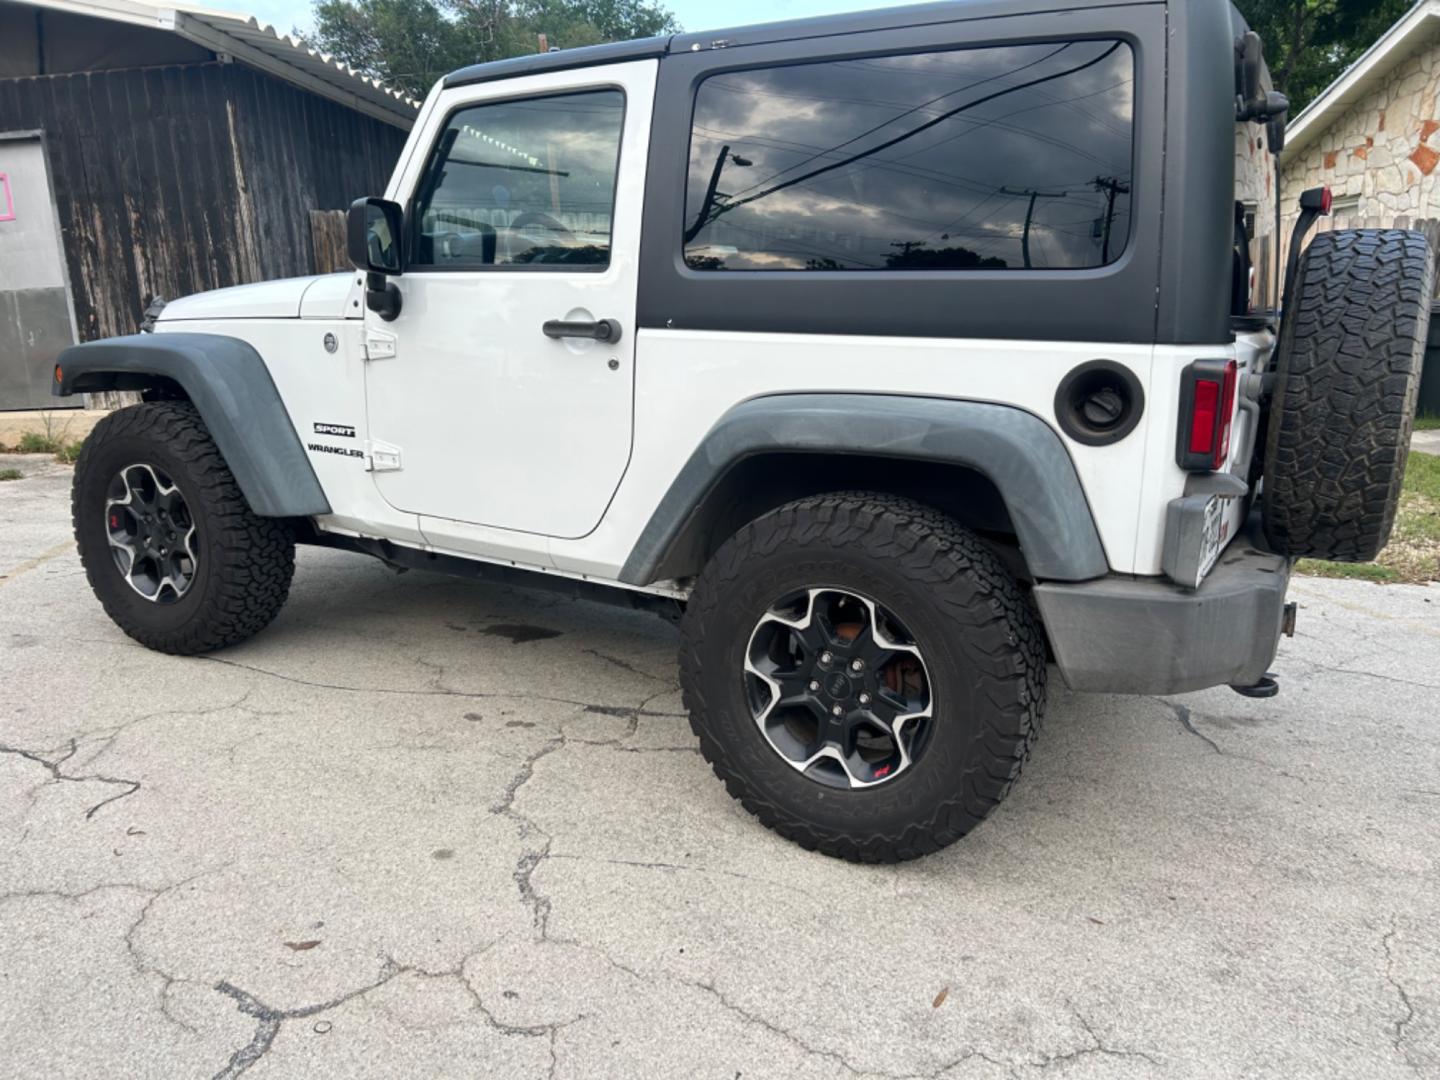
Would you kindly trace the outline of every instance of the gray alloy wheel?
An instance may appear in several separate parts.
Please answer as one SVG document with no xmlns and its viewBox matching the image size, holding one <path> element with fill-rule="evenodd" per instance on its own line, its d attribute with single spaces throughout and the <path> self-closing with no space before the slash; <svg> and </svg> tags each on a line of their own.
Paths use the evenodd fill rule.
<svg viewBox="0 0 1440 1080">
<path fill-rule="evenodd" d="M 104 507 L 106 532 L 115 566 L 132 589 L 147 600 L 159 604 L 172 604 L 181 599 L 194 583 L 197 565 L 196 544 L 197 529 L 191 511 L 178 487 L 167 474 L 147 463 L 134 463 L 121 468 L 110 482 Z"/>
<path fill-rule="evenodd" d="M 930 681 L 920 649 L 896 618 L 870 598 L 845 588 L 813 587 L 779 598 L 761 617 L 751 635 L 744 659 L 747 696 L 755 723 L 772 750 L 797 771 L 818 783 L 841 788 L 866 788 L 893 781 L 910 767 L 928 740 L 934 715 Z"/>
</svg>

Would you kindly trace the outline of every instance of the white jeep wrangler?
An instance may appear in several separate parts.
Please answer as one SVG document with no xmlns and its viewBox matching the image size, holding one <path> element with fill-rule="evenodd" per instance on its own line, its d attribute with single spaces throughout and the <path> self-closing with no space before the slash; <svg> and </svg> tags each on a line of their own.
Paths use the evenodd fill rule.
<svg viewBox="0 0 1440 1080">
<path fill-rule="evenodd" d="M 1226 0 L 970 0 L 524 56 L 454 72 L 431 91 L 385 193 L 351 209 L 350 252 L 358 272 L 227 289 L 155 306 L 142 334 L 69 348 L 55 369 L 55 393 L 142 389 L 145 403 L 110 414 L 90 436 L 75 470 L 74 526 L 89 580 L 111 618 L 145 646 L 182 655 L 223 648 L 261 630 L 286 600 L 297 542 L 352 549 L 398 565 L 539 585 L 666 611 L 679 618 L 683 691 L 701 749 L 732 794 L 766 824 L 807 847 L 863 862 L 908 859 L 952 843 L 984 818 L 1015 782 L 1042 720 L 1048 661 L 1075 690 L 1165 695 L 1225 684 L 1258 696 L 1277 689 L 1267 670 L 1294 610 L 1284 599 L 1294 556 L 1368 560 L 1388 537 L 1402 476 L 1429 311 L 1431 260 L 1423 236 L 1401 231 L 1326 232 L 1298 254 L 1325 196 L 1307 192 L 1281 309 L 1252 310 L 1251 229 L 1280 210 L 1245 206 L 1245 192 L 1265 189 L 1285 122 L 1254 36 Z"/>
</svg>

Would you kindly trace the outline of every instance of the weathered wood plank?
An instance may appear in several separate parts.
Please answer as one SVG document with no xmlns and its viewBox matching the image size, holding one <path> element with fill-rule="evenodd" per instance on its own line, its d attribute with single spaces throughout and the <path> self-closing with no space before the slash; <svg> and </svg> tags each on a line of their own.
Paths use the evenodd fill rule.
<svg viewBox="0 0 1440 1080">
<path fill-rule="evenodd" d="M 355 197 L 382 192 L 406 133 L 239 64 L 204 63 L 167 67 L 0 80 L 0 130 L 39 129 L 45 131 L 66 258 L 81 340 L 134 332 L 149 301 L 273 277 L 344 268 L 343 227 L 338 238 L 326 231 L 325 246 L 318 246 L 310 212 L 343 210 Z"/>
</svg>

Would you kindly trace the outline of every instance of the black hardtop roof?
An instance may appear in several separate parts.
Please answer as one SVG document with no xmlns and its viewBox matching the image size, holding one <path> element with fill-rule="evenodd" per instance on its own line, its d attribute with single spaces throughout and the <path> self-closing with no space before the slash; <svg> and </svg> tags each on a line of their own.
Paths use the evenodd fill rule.
<svg viewBox="0 0 1440 1080">
<path fill-rule="evenodd" d="M 661 57 L 668 53 L 727 48 L 985 18 L 1129 6 L 1135 5 L 1114 0 L 943 0 L 937 3 L 914 4 L 877 10 L 775 22 L 700 33 L 688 33 L 596 45 L 511 58 L 465 67 L 445 76 L 445 88 L 561 70 Z M 1141 3 L 1159 3 L 1167 0 L 1137 0 Z M 1213 3 L 1217 0 L 1189 0 Z"/>
</svg>

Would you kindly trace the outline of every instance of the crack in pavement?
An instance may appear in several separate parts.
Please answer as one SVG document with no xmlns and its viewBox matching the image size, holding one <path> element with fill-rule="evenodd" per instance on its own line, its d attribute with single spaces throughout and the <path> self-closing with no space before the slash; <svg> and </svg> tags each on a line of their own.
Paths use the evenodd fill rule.
<svg viewBox="0 0 1440 1080">
<path fill-rule="evenodd" d="M 663 678 L 642 670 L 636 667 L 628 661 L 610 655 L 593 648 L 584 648 L 583 652 L 638 676 L 656 681 L 665 681 Z"/>
<path fill-rule="evenodd" d="M 225 980 L 216 983 L 213 989 L 235 1001 L 239 1012 L 258 1020 L 256 1030 L 250 1041 L 233 1052 L 226 1065 L 214 1075 L 214 1080 L 232 1080 L 245 1072 L 268 1052 L 285 1021 L 310 1017 L 337 1007 L 374 990 L 410 969 L 399 967 L 387 958 L 378 979 L 374 982 L 339 995 L 325 1002 L 286 1010 L 274 1009 L 251 994 Z"/>
<path fill-rule="evenodd" d="M 661 693 L 650 696 L 639 706 L 633 708 L 626 706 L 602 706 L 576 699 L 533 693 L 522 694 L 459 690 L 437 685 L 433 679 L 431 688 L 408 689 L 404 688 L 356 686 L 325 682 L 293 676 L 218 656 L 206 655 L 183 659 L 220 664 L 291 684 L 338 692 L 430 697 L 451 697 L 473 700 L 541 701 L 574 706 L 597 712 L 612 708 L 621 708 L 627 713 L 638 713 L 649 702 L 678 688 L 671 686 Z M 440 667 L 443 675 L 443 666 L 427 661 L 421 665 L 433 668 Z M 671 714 L 646 714 L 651 715 L 675 715 Z"/>
<path fill-rule="evenodd" d="M 1398 933 L 1398 916 L 1392 916 L 1390 929 L 1383 935 L 1381 944 L 1385 957 L 1385 978 L 1397 995 L 1405 1014 L 1394 1020 L 1391 1042 L 1396 1051 L 1410 1068 L 1418 1074 L 1421 1068 L 1412 1058 L 1405 1044 L 1405 1029 L 1415 1018 L 1416 1010 L 1405 987 L 1394 975 L 1394 958 L 1391 945 Z"/>
<path fill-rule="evenodd" d="M 549 858 L 553 841 L 552 836 L 540 828 L 532 819 L 514 808 L 520 790 L 534 777 L 536 766 L 541 759 L 573 743 L 589 746 L 601 746 L 634 752 L 650 752 L 652 748 L 627 748 L 622 743 L 636 733 L 640 716 L 644 714 L 647 706 L 657 698 L 673 692 L 673 688 L 668 687 L 648 697 L 628 712 L 628 723 L 625 731 L 611 739 L 595 740 L 568 737 L 562 730 L 532 753 L 526 756 L 498 799 L 489 808 L 491 813 L 509 818 L 517 824 L 521 841 L 536 833 L 543 839 L 539 845 L 523 848 L 512 873 L 522 901 L 531 913 L 533 927 L 539 930 L 539 941 L 548 940 L 548 922 L 551 909 L 550 900 L 537 891 L 532 878 L 542 862 Z M 653 748 L 656 753 L 674 748 Z"/>
<path fill-rule="evenodd" d="M 851 1075 L 861 1077 L 874 1076 L 892 1080 L 908 1080 L 916 1074 L 901 1074 L 860 1069 L 852 1064 L 839 1052 L 821 1049 L 811 1046 L 791 1031 L 730 1001 L 713 983 L 689 980 L 675 976 L 667 976 L 675 982 L 710 994 L 725 1009 L 735 1015 L 780 1037 L 806 1054 L 834 1062 Z"/>
<path fill-rule="evenodd" d="M 164 1018 L 192 1035 L 200 1034 L 195 1027 L 171 1012 L 169 998 L 175 983 L 189 983 L 195 981 L 178 977 L 146 962 L 135 941 L 135 936 L 147 918 L 153 905 L 163 896 L 204 876 L 222 871 L 232 865 L 227 863 L 223 866 L 198 873 L 173 884 L 159 888 L 152 888 L 135 883 L 123 882 L 98 884 L 78 892 L 67 892 L 60 890 L 19 890 L 0 895 L 0 903 L 16 900 L 44 898 L 78 902 L 98 892 L 109 890 L 124 890 L 145 895 L 146 899 L 134 921 L 128 926 L 122 938 L 126 956 L 136 974 L 142 977 L 153 976 L 161 980 L 159 999 L 160 1011 Z"/>
<path fill-rule="evenodd" d="M 537 847 L 527 847 L 522 850 L 512 874 L 523 902 L 531 914 L 532 926 L 538 929 L 540 940 L 546 940 L 550 910 L 550 901 L 536 891 L 532 879 L 536 869 L 549 854 L 553 838 L 537 826 L 532 819 L 513 808 L 519 791 L 533 777 L 536 764 L 543 758 L 567 745 L 565 737 L 561 735 L 546 743 L 523 760 L 515 775 L 506 786 L 499 800 L 491 805 L 489 812 L 509 818 L 518 825 L 520 838 L 523 842 L 534 832 L 542 836 L 542 843 Z"/>
<path fill-rule="evenodd" d="M 97 884 L 78 892 L 70 892 L 54 889 L 16 890 L 0 894 L 0 903 L 30 899 L 53 899 L 71 901 L 78 901 L 86 898 L 97 892 L 114 889 L 124 889 L 148 895 L 154 894 L 156 890 L 135 883 L 123 882 Z"/>
<path fill-rule="evenodd" d="M 1157 696 L 1152 696 L 1148 699 L 1162 706 L 1170 712 L 1183 730 L 1208 746 L 1216 755 L 1257 765 L 1278 776 L 1304 784 L 1308 782 L 1304 778 L 1261 758 L 1226 749 L 1195 726 L 1192 716 L 1205 714 L 1193 712 L 1188 706 Z"/>
<path fill-rule="evenodd" d="M 76 738 L 70 738 L 68 750 L 57 759 L 51 760 L 39 752 L 0 744 L 0 754 L 14 755 L 42 766 L 51 774 L 51 780 L 42 785 L 64 781 L 81 783 L 92 782 L 122 786 L 127 789 L 100 801 L 89 808 L 84 815 L 87 821 L 93 819 L 96 813 L 105 806 L 127 797 L 141 790 L 141 781 L 95 773 L 80 775 L 67 775 L 60 769 L 79 750 Z"/>
<path fill-rule="evenodd" d="M 1170 710 L 1182 728 L 1187 732 L 1208 745 L 1213 752 L 1219 755 L 1227 756 L 1225 751 L 1212 739 L 1195 728 L 1191 719 L 1191 711 L 1188 706 L 1161 698 L 1156 696 L 1153 700 Z"/>
<path fill-rule="evenodd" d="M 1440 684 L 1428 683 L 1396 677 L 1361 669 L 1323 664 L 1311 659 L 1296 656 L 1287 658 L 1287 663 L 1295 662 L 1321 672 L 1359 676 L 1378 680 L 1402 686 L 1433 691 L 1440 690 Z"/>
<path fill-rule="evenodd" d="M 196 873 L 173 884 L 157 890 L 148 890 L 151 894 L 144 904 L 135 920 L 127 929 L 123 937 L 126 952 L 135 971 L 142 976 L 153 975 L 161 979 L 160 1011 L 166 1019 L 192 1034 L 198 1034 L 194 1026 L 171 1013 L 169 997 L 175 984 L 195 981 L 177 977 L 146 961 L 135 941 L 135 937 L 148 917 L 153 906 L 164 896 L 194 882 L 203 877 L 220 873 L 234 865 L 228 862 L 219 866 Z"/>
<path fill-rule="evenodd" d="M 562 853 L 547 855 L 551 860 L 586 862 L 595 864 L 664 871 L 685 872 L 722 876 L 790 891 L 802 896 L 811 897 L 813 893 L 790 883 L 741 873 L 734 871 L 704 866 L 608 858 L 578 854 Z"/>
<path fill-rule="evenodd" d="M 247 712 L 257 716 L 284 715 L 280 713 L 248 707 L 246 703 L 254 691 L 247 690 L 235 700 L 201 709 L 166 709 L 140 715 L 116 725 L 85 730 L 77 733 L 71 740 L 95 738 L 99 745 L 83 759 L 83 765 L 90 766 L 111 749 L 115 741 L 131 728 L 143 723 L 167 717 L 198 718 L 232 710 Z"/>
<path fill-rule="evenodd" d="M 1093 1045 L 1076 1050 L 1047 1056 L 1038 1067 L 1043 1070 L 1056 1064 L 1084 1057 L 1093 1054 L 1100 1054 L 1108 1057 L 1131 1058 L 1138 1057 L 1158 1066 L 1163 1066 L 1164 1062 L 1146 1051 L 1124 1049 L 1108 1046 L 1101 1038 L 1090 1021 L 1070 1000 L 1066 998 L 1066 1004 L 1073 1016 L 1089 1037 Z"/>
</svg>

